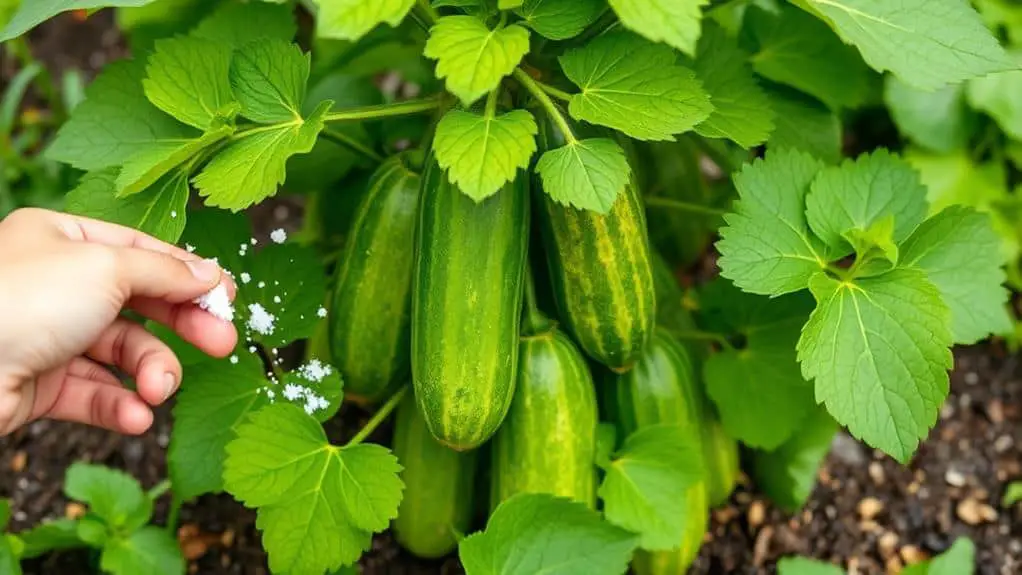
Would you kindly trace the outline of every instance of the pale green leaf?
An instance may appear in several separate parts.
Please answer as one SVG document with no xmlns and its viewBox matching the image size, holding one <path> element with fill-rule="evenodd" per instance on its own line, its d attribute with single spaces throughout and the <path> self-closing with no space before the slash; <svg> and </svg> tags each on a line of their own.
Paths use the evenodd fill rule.
<svg viewBox="0 0 1022 575">
<path fill-rule="evenodd" d="M 95 514 L 111 527 L 130 532 L 148 523 L 153 511 L 152 501 L 146 496 L 137 480 L 121 471 L 98 465 L 76 462 L 68 468 L 64 482 L 64 492 L 68 498 L 87 504 L 91 512 Z"/>
<path fill-rule="evenodd" d="M 511 74 L 529 49 L 529 31 L 524 27 L 514 24 L 491 31 L 482 20 L 473 16 L 457 15 L 440 18 L 432 28 L 424 52 L 425 56 L 438 61 L 436 69 L 437 78 L 446 80 L 447 90 L 458 97 L 467 107 L 498 86 L 502 78 Z"/>
<path fill-rule="evenodd" d="M 1009 137 L 1015 140 L 1022 140 L 1022 100 L 1019 96 L 1022 92 L 1022 69 L 1013 71 L 997 73 L 970 80 L 967 85 L 967 94 L 969 103 L 977 110 L 989 114 Z M 1022 61 L 1022 51 L 1013 54 L 1016 60 Z"/>
<path fill-rule="evenodd" d="M 135 194 L 149 188 L 170 171 L 194 157 L 198 153 L 233 134 L 233 127 L 223 126 L 205 133 L 201 137 L 185 140 L 164 140 L 141 144 L 135 153 L 126 158 L 116 179 L 117 196 L 121 198 Z"/>
<path fill-rule="evenodd" d="M 77 520 L 63 519 L 45 520 L 29 529 L 18 533 L 18 537 L 24 545 L 21 555 L 22 559 L 31 559 L 53 551 L 83 547 L 87 545 L 77 536 Z"/>
<path fill-rule="evenodd" d="M 775 127 L 767 143 L 768 150 L 790 149 L 804 151 L 817 158 L 831 164 L 839 162 L 842 156 L 842 124 L 840 118 L 821 103 L 792 89 L 775 86 L 766 90 L 770 100 L 770 104 L 775 113 L 774 119 Z"/>
<path fill-rule="evenodd" d="M 900 132 L 915 144 L 935 152 L 949 152 L 966 148 L 970 137 L 975 128 L 977 117 L 966 104 L 964 85 L 950 85 L 934 90 L 924 90 L 908 85 L 896 76 L 889 75 L 885 78 L 884 101 Z"/>
<path fill-rule="evenodd" d="M 896 269 L 881 276 L 850 281 L 835 280 L 821 272 L 811 280 L 810 287 L 817 301 L 817 307 L 804 328 L 798 346 L 798 355 L 805 378 L 815 380 L 816 399 L 824 403 L 831 415 L 854 435 L 902 462 L 907 462 L 919 443 L 936 421 L 939 409 L 948 394 L 948 370 L 952 367 L 950 313 L 939 292 L 922 271 L 914 269 Z"/>
<path fill-rule="evenodd" d="M 232 3 L 223 3 L 208 17 L 202 20 L 191 33 L 194 36 L 226 43 L 237 48 L 257 40 L 275 39 L 286 41 L 292 40 L 298 31 L 293 14 L 293 8 L 287 4 L 271 4 L 264 2 Z"/>
<path fill-rule="evenodd" d="M 514 9 L 519 7 L 523 5 L 523 0 L 498 0 L 498 8 L 501 10 L 509 10 Z"/>
<path fill-rule="evenodd" d="M 864 277 L 884 273 L 894 268 L 899 262 L 899 247 L 894 241 L 893 236 L 895 227 L 893 215 L 889 214 L 872 223 L 866 228 L 854 228 L 845 232 L 842 236 L 852 247 L 852 251 L 856 254 L 855 271 L 856 277 Z"/>
<path fill-rule="evenodd" d="M 262 544 L 269 556 L 269 566 L 272 573 L 321 573 L 328 569 L 335 569 L 356 562 L 363 553 L 371 548 L 373 533 L 356 528 L 346 514 L 338 509 L 336 499 L 330 495 L 340 489 L 336 472 L 331 460 L 326 460 L 323 467 L 313 470 L 313 479 L 322 475 L 322 482 L 317 486 L 310 486 L 309 490 L 300 492 L 287 504 L 276 505 L 260 508 L 257 514 L 256 527 L 262 531 Z"/>
<path fill-rule="evenodd" d="M 1022 481 L 1013 481 L 1007 485 L 1001 500 L 1001 506 L 1007 508 L 1013 506 L 1022 500 Z"/>
<path fill-rule="evenodd" d="M 206 130 L 225 120 L 230 120 L 237 111 L 237 104 L 232 93 L 229 75 L 232 53 L 230 45 L 216 41 L 195 37 L 180 36 L 156 41 L 154 51 L 147 60 L 146 76 L 143 85 L 146 96 L 154 105 L 183 122 L 202 130 Z"/>
<path fill-rule="evenodd" d="M 701 8 L 709 3 L 709 0 L 609 0 L 611 6 L 625 27 L 655 42 L 663 42 L 689 55 L 694 55 L 701 28 Z"/>
<path fill-rule="evenodd" d="M 242 115 L 255 122 L 267 124 L 300 120 L 310 68 L 310 56 L 303 53 L 298 46 L 285 41 L 269 39 L 253 42 L 234 52 L 229 75 L 235 98 L 240 102 Z"/>
<path fill-rule="evenodd" d="M 320 10 L 318 15 L 317 34 L 322 37 L 346 40 L 358 40 L 382 22 L 396 28 L 415 4 L 415 0 L 317 0 Z"/>
<path fill-rule="evenodd" d="M 497 192 L 506 182 L 514 180 L 519 170 L 526 168 L 537 147 L 535 138 L 537 131 L 537 126 L 531 113 L 525 110 L 516 110 L 500 115 L 480 115 L 460 110 L 451 110 L 437 124 L 433 147 L 440 166 L 447 171 L 449 179 L 474 200 L 479 201 Z"/>
<path fill-rule="evenodd" d="M 782 558 L 778 563 L 778 575 L 844 575 L 844 571 L 839 567 L 833 564 L 802 557 L 796 557 L 795 556 Z"/>
<path fill-rule="evenodd" d="M 798 432 L 780 446 L 772 451 L 754 451 L 752 457 L 752 474 L 755 483 L 771 501 L 789 513 L 795 513 L 807 502 L 816 484 L 820 465 L 828 453 L 839 426 L 822 407 L 816 407 L 801 423 Z"/>
<path fill-rule="evenodd" d="M 716 246 L 721 255 L 719 262 L 722 276 L 731 280 L 744 291 L 767 295 L 779 295 L 805 289 L 811 276 L 826 266 L 825 247 L 810 231 L 805 217 L 805 198 L 814 179 L 823 167 L 822 163 L 803 153 L 783 150 L 768 153 L 766 158 L 745 166 L 734 178 L 740 199 L 734 206 L 734 212 L 725 216 L 726 227 L 720 230 L 721 239 Z"/>
<path fill-rule="evenodd" d="M 608 212 L 619 194 L 629 182 L 631 170 L 621 146 L 613 140 L 605 138 L 592 138 L 573 142 L 546 152 L 541 156 L 535 168 L 541 177 L 543 191 L 558 203 L 603 213 Z"/>
<path fill-rule="evenodd" d="M 673 135 L 690 130 L 708 117 L 713 109 L 708 96 L 692 71 L 676 64 L 676 55 L 669 47 L 651 43 L 632 33 L 617 31 L 601 35 L 584 46 L 567 52 L 559 60 L 565 75 L 581 89 L 581 93 L 572 96 L 568 110 L 575 119 L 614 128 L 638 140 L 674 140 Z"/>
<path fill-rule="evenodd" d="M 575 37 L 596 21 L 606 8 L 606 0 L 526 0 L 517 12 L 523 19 L 525 24 L 542 36 L 552 40 L 563 40 Z"/>
<path fill-rule="evenodd" d="M 147 575 L 179 575 L 185 572 L 186 564 L 177 542 L 171 533 L 162 527 L 147 526 L 123 538 L 114 538 L 103 547 L 100 559 L 100 567 L 104 572 L 113 575 L 135 575 L 143 573 Z"/>
<path fill-rule="evenodd" d="M 176 171 L 166 175 L 144 191 L 125 198 L 116 197 L 115 181 L 117 174 L 117 168 L 109 168 L 89 173 L 84 176 L 77 187 L 67 194 L 64 208 L 66 212 L 131 227 L 169 243 L 176 243 L 185 228 L 186 220 L 186 209 L 189 193 L 187 176 L 184 172 Z"/>
<path fill-rule="evenodd" d="M 155 0 L 23 0 L 4 28 L 0 29 L 0 42 L 5 42 L 21 35 L 42 22 L 62 12 L 81 9 L 95 9 L 111 6 L 142 6 L 150 3 Z"/>
<path fill-rule="evenodd" d="M 0 575 L 22 575 L 23 572 L 21 568 L 19 554 L 16 548 L 12 535 L 6 535 L 0 534 Z M 4 15 L 0 12 L 0 18 Z M 2 10 L 3 6 L 0 6 L 0 10 Z"/>
<path fill-rule="evenodd" d="M 908 565 L 902 572 L 903 575 L 971 575 L 976 572 L 975 545 L 968 537 L 958 537 L 949 549 L 932 559 Z"/>
</svg>

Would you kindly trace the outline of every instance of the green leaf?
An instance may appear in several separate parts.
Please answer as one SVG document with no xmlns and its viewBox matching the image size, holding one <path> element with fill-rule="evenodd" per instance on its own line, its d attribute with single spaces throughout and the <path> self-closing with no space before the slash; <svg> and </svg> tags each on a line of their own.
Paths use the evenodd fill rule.
<svg viewBox="0 0 1022 575">
<path fill-rule="evenodd" d="M 778 575 L 844 575 L 844 571 L 839 567 L 835 565 L 803 557 L 796 557 L 795 556 L 782 558 L 778 563 Z"/>
<path fill-rule="evenodd" d="M 275 194 L 278 186 L 285 181 L 285 166 L 290 157 L 311 151 L 324 124 L 324 118 L 332 104 L 327 100 L 304 120 L 300 118 L 260 130 L 252 130 L 235 134 L 233 141 L 216 156 L 193 181 L 201 195 L 205 196 L 207 205 L 238 211 Z"/>
<path fill-rule="evenodd" d="M 878 2 L 874 0 L 797 0 L 826 20 L 845 41 L 856 46 L 868 64 L 880 72 L 889 70 L 910 84 L 920 88 L 931 89 L 996 72 L 1017 68 L 984 25 L 975 10 L 966 2 L 959 0 L 903 0 L 899 2 Z"/>
<path fill-rule="evenodd" d="M 415 0 L 318 0 L 320 11 L 317 24 L 317 34 L 322 37 L 349 40 L 358 40 L 378 25 L 385 22 L 393 27 L 397 27 L 415 4 Z"/>
<path fill-rule="evenodd" d="M 67 212 L 131 227 L 170 243 L 176 243 L 184 230 L 186 222 L 186 209 L 189 193 L 186 174 L 179 170 L 168 174 L 142 192 L 123 198 L 117 198 L 115 181 L 118 173 L 115 167 L 85 174 L 77 187 L 67 194 L 64 208 Z"/>
<path fill-rule="evenodd" d="M 424 52 L 425 56 L 438 61 L 436 69 L 437 78 L 446 80 L 446 88 L 468 106 L 487 93 L 497 88 L 502 78 L 511 74 L 529 49 L 529 31 L 524 27 L 514 24 L 491 31 L 482 20 L 473 16 L 457 15 L 443 17 L 432 27 Z"/>
<path fill-rule="evenodd" d="M 700 33 L 701 7 L 709 3 L 709 0 L 609 0 L 611 6 L 625 27 L 655 42 L 663 42 L 689 55 L 694 55 Z"/>
<path fill-rule="evenodd" d="M 816 100 L 790 89 L 775 86 L 766 90 L 770 100 L 770 104 L 775 113 L 774 122 L 776 126 L 767 143 L 768 150 L 790 149 L 804 151 L 817 158 L 831 164 L 839 162 L 842 156 L 842 124 L 838 116 Z"/>
<path fill-rule="evenodd" d="M 437 124 L 433 145 L 440 166 L 448 172 L 449 179 L 470 197 L 478 202 L 496 193 L 505 183 L 514 179 L 519 169 L 525 169 L 537 148 L 536 141 L 537 125 L 531 113 L 525 110 L 516 110 L 500 115 L 479 115 L 460 110 L 451 110 Z"/>
<path fill-rule="evenodd" d="M 102 466 L 76 462 L 69 467 L 66 473 L 64 485 L 64 492 L 68 498 L 88 504 L 90 510 L 111 527 L 125 531 L 133 531 L 148 523 L 153 511 L 152 501 L 146 496 L 137 480 L 121 471 Z"/>
<path fill-rule="evenodd" d="M 402 470 L 395 457 L 383 447 L 368 444 L 340 447 L 330 445 L 323 430 L 315 420 L 295 406 L 278 403 L 258 411 L 237 428 L 237 438 L 228 445 L 224 473 L 225 487 L 249 507 L 260 507 L 257 526 L 264 531 L 264 543 L 270 556 L 270 569 L 276 572 L 320 572 L 353 562 L 368 545 L 371 531 L 382 531 L 396 515 L 404 486 L 397 474 Z"/>
<path fill-rule="evenodd" d="M 969 102 L 975 109 L 989 114 L 1009 137 L 1016 140 L 1022 140 L 1022 103 L 1018 96 L 1022 91 L 1022 69 L 992 74 L 970 80 L 967 85 L 967 94 Z M 1022 60 L 1022 51 L 1014 53 L 1015 60 Z"/>
<path fill-rule="evenodd" d="M 805 199 L 811 183 L 823 167 L 822 163 L 803 153 L 791 151 L 773 151 L 764 158 L 746 166 L 734 177 L 740 200 L 734 206 L 735 212 L 725 216 L 726 227 L 720 230 L 721 239 L 716 246 L 721 255 L 719 262 L 722 276 L 731 280 L 744 291 L 766 295 L 779 295 L 805 289 L 811 276 L 826 266 L 825 247 L 809 230 L 805 214 Z"/>
<path fill-rule="evenodd" d="M 0 534 L 0 575 L 22 575 L 22 571 L 15 541 L 17 541 L 13 535 L 6 535 Z"/>
<path fill-rule="evenodd" d="M 298 46 L 285 41 L 275 40 L 262 40 L 248 44 L 242 49 L 235 51 L 230 67 L 230 83 L 235 96 L 242 106 L 242 115 L 253 121 L 266 124 L 301 121 L 301 105 L 304 100 L 310 68 L 310 56 L 303 53 Z"/>
<path fill-rule="evenodd" d="M 229 126 L 222 126 L 193 139 L 177 141 L 169 140 L 159 141 L 140 145 L 137 151 L 126 159 L 116 179 L 117 194 L 119 198 L 136 194 L 150 187 L 172 170 L 233 133 L 233 128 Z"/>
<path fill-rule="evenodd" d="M 856 228 L 849 230 L 843 234 L 844 239 L 851 245 L 856 257 L 855 269 L 857 277 L 863 277 L 882 274 L 894 268 L 899 263 L 899 247 L 894 241 L 893 236 L 895 227 L 894 217 L 890 214 L 877 220 L 864 229 Z"/>
<path fill-rule="evenodd" d="M 5 42 L 21 35 L 42 22 L 62 12 L 80 9 L 95 9 L 110 6 L 142 6 L 155 0 L 23 0 L 5 27 L 0 30 L 0 42 Z"/>
<path fill-rule="evenodd" d="M 186 565 L 177 542 L 168 530 L 154 526 L 146 526 L 123 539 L 115 539 L 107 543 L 103 548 L 100 560 L 100 567 L 105 572 L 114 575 L 134 575 L 142 573 L 156 575 L 179 575 L 185 572 Z"/>
<path fill-rule="evenodd" d="M 1022 501 L 1022 481 L 1013 481 L 1007 485 L 1001 500 L 1001 506 L 1007 508 L 1013 506 L 1020 501 Z"/>
<path fill-rule="evenodd" d="M 558 203 L 605 214 L 609 211 L 618 195 L 629 182 L 631 171 L 623 150 L 616 141 L 606 138 L 593 138 L 576 141 L 546 152 L 541 156 L 535 168 L 541 177 L 544 192 Z"/>
<path fill-rule="evenodd" d="M 690 130 L 697 124 L 707 119 L 713 109 L 708 96 L 692 71 L 676 64 L 676 55 L 669 47 L 651 43 L 632 33 L 617 31 L 601 35 L 584 46 L 571 50 L 559 58 L 564 74 L 581 89 L 581 93 L 572 96 L 568 111 L 576 119 L 613 128 L 640 140 L 674 140 L 673 135 Z"/>
<path fill-rule="evenodd" d="M 552 40 L 564 40 L 572 38 L 582 33 L 587 27 L 595 22 L 603 12 L 606 6 L 606 0 L 526 0 L 516 12 L 523 18 L 524 23 L 542 36 Z"/>
<path fill-rule="evenodd" d="M 856 280 L 837 281 L 821 272 L 812 278 L 810 286 L 818 305 L 804 328 L 798 346 L 798 354 L 804 377 L 815 380 L 816 399 L 826 404 L 828 411 L 855 436 L 904 463 L 908 461 L 919 442 L 936 422 L 938 411 L 948 392 L 948 370 L 952 367 L 950 321 L 950 313 L 939 292 L 922 271 L 914 269 L 897 269 L 880 276 Z"/>
<path fill-rule="evenodd" d="M 468 575 L 532 575 L 538 573 L 549 575 L 617 575 L 626 571 L 632 554 L 638 543 L 638 536 L 605 522 L 598 513 L 577 502 L 548 495 L 522 493 L 503 501 L 490 516 L 486 529 L 462 540 L 459 545 L 459 557 Z"/>
<path fill-rule="evenodd" d="M 1002 335 L 1012 331 L 1013 325 L 1008 312 L 1008 292 L 1002 285 L 1006 279 L 1002 267 L 1004 261 L 1000 254 L 1001 242 L 991 225 L 990 216 L 966 207 L 951 206 L 924 222 L 902 245 L 902 266 L 921 269 L 940 291 L 942 299 L 951 310 L 951 331 L 955 343 L 966 344 L 974 343 L 992 334 Z"/>
<path fill-rule="evenodd" d="M 216 41 L 195 37 L 181 37 L 156 40 L 154 51 L 148 58 L 147 76 L 143 82 L 146 97 L 157 107 L 181 121 L 201 130 L 205 130 L 225 120 L 230 120 L 237 111 L 237 104 L 232 93 L 229 75 L 232 53 L 230 45 Z"/>
<path fill-rule="evenodd" d="M 812 300 L 803 293 L 776 298 L 768 298 L 744 293 L 726 281 L 718 280 L 708 285 L 701 294 L 701 305 L 706 314 L 717 314 L 727 326 L 729 335 L 738 335 L 746 344 L 739 349 L 725 349 L 710 356 L 703 365 L 704 383 L 728 434 L 750 446 L 773 449 L 787 440 L 797 431 L 815 404 L 812 387 L 802 376 L 796 358 L 795 349 L 801 328 L 812 309 Z"/>
<path fill-rule="evenodd" d="M 831 250 L 832 255 L 839 257 L 851 253 L 851 246 L 843 236 L 845 232 L 857 228 L 865 230 L 882 218 L 890 215 L 894 217 L 895 228 L 893 238 L 898 244 L 907 237 L 927 216 L 926 189 L 920 182 L 918 173 L 906 162 L 882 149 L 863 155 L 856 160 L 846 160 L 841 166 L 825 168 L 813 182 L 810 193 L 806 196 L 806 215 L 810 228 Z"/>
<path fill-rule="evenodd" d="M 611 464 L 611 456 L 616 449 L 617 439 L 617 428 L 613 423 L 605 422 L 601 422 L 597 425 L 596 434 L 596 445 L 594 459 L 595 464 L 602 468 L 608 468 Z"/>
<path fill-rule="evenodd" d="M 641 428 L 626 438 L 622 447 L 615 455 L 598 490 L 598 494 L 603 501 L 605 514 L 608 521 L 622 528 L 640 535 L 640 547 L 651 550 L 669 550 L 677 547 L 683 537 L 686 524 L 686 499 L 677 495 L 703 479 L 702 451 L 698 429 L 675 425 L 655 425 Z"/>
<path fill-rule="evenodd" d="M 975 545 L 966 537 L 958 537 L 949 549 L 931 560 L 924 561 L 907 566 L 901 573 L 905 575 L 971 575 L 976 572 L 975 555 Z"/>
<path fill-rule="evenodd" d="M 816 483 L 820 465 L 828 453 L 834 437 L 840 427 L 823 408 L 814 408 L 808 417 L 801 422 L 798 433 L 794 434 L 784 443 L 772 451 L 754 451 L 752 458 L 752 472 L 755 483 L 774 503 L 789 513 L 795 513 L 804 506 L 811 494 Z"/>
<path fill-rule="evenodd" d="M 119 165 L 137 152 L 139 146 L 167 140 L 178 142 L 200 136 L 200 132 L 163 113 L 146 99 L 142 85 L 145 74 L 144 62 L 124 60 L 109 65 L 87 88 L 85 100 L 75 107 L 70 119 L 59 130 L 56 138 L 46 151 L 47 158 L 70 164 L 82 170 L 94 170 Z"/>
<path fill-rule="evenodd" d="M 888 75 L 885 79 L 884 100 L 899 131 L 915 144 L 935 152 L 946 153 L 965 148 L 975 128 L 977 117 L 966 105 L 964 85 L 950 85 L 931 91 L 918 89 L 905 83 L 896 76 Z"/>
<path fill-rule="evenodd" d="M 498 8 L 501 10 L 509 10 L 514 9 L 519 7 L 523 5 L 523 0 L 498 0 Z"/>
<path fill-rule="evenodd" d="M 833 109 L 858 107 L 865 101 L 869 90 L 870 71 L 853 48 L 845 44 L 820 20 L 787 4 L 781 4 L 779 12 L 773 13 L 756 6 L 751 7 L 747 13 L 748 30 L 758 43 L 758 51 L 751 57 L 752 66 L 758 74 L 773 81 L 790 86 L 815 97 Z"/>
<path fill-rule="evenodd" d="M 78 520 L 62 519 L 41 522 L 27 531 L 20 532 L 18 536 L 25 546 L 20 556 L 24 559 L 31 559 L 53 551 L 82 547 L 86 545 L 77 535 Z"/>
<path fill-rule="evenodd" d="M 233 3 L 221 4 L 210 16 L 202 20 L 192 32 L 193 36 L 226 43 L 237 48 L 257 40 L 275 39 L 285 41 L 291 41 L 297 33 L 297 26 L 294 19 L 292 7 L 286 4 L 271 4 L 264 2 L 250 2 L 245 4 Z"/>
<path fill-rule="evenodd" d="M 699 43 L 694 65 L 696 74 L 709 94 L 713 110 L 709 117 L 695 128 L 697 132 L 706 137 L 731 139 L 744 148 L 749 148 L 765 142 L 774 128 L 774 114 L 767 96 L 758 84 L 748 64 L 748 57 L 719 25 L 708 22 Z"/>
<path fill-rule="evenodd" d="M 0 532 L 5 531 L 9 524 L 11 516 L 11 504 L 9 499 L 0 499 Z"/>
</svg>

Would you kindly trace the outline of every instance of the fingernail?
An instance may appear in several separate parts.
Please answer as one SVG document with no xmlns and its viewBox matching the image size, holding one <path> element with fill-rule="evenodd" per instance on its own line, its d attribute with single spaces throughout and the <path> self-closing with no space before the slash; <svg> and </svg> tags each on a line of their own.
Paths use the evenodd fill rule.
<svg viewBox="0 0 1022 575">
<path fill-rule="evenodd" d="M 177 380 L 175 375 L 171 373 L 167 372 L 164 376 L 164 384 L 165 388 L 164 401 L 166 401 L 173 394 L 177 387 Z"/>
<path fill-rule="evenodd" d="M 220 278 L 220 269 L 217 263 L 211 260 L 195 260 L 185 262 L 187 266 L 195 277 L 201 281 L 207 282 Z"/>
</svg>

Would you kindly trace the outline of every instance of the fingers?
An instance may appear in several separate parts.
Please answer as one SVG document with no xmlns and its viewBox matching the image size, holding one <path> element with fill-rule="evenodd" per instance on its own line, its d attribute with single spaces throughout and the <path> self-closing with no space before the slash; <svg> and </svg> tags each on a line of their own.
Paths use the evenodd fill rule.
<svg viewBox="0 0 1022 575">
<path fill-rule="evenodd" d="M 144 297 L 162 300 L 172 303 L 181 303 L 191 301 L 208 292 L 222 282 L 230 286 L 229 291 L 233 290 L 233 283 L 214 261 L 198 259 L 184 261 L 166 253 L 133 248 L 116 248 L 116 273 L 123 289 L 128 297 Z"/>
<path fill-rule="evenodd" d="M 232 323 L 223 321 L 189 303 L 175 305 L 162 300 L 147 298 L 137 298 L 129 302 L 129 307 L 146 317 L 160 323 L 176 332 L 181 338 L 195 346 L 206 354 L 216 357 L 225 357 L 231 353 L 237 345 L 238 337 L 236 328 Z"/>
<path fill-rule="evenodd" d="M 163 253 L 185 261 L 202 259 L 196 255 L 171 244 L 162 241 L 132 228 L 89 218 L 56 212 L 48 212 L 57 226 L 69 239 L 101 244 L 113 247 L 134 248 Z"/>
<path fill-rule="evenodd" d="M 50 408 L 41 417 L 88 424 L 124 434 L 137 435 L 143 433 L 152 425 L 153 417 L 151 409 L 133 392 L 120 386 L 72 375 L 69 371 L 63 381 L 58 395 Z"/>
<path fill-rule="evenodd" d="M 66 375 L 94 381 L 101 383 L 110 385 L 121 386 L 121 381 L 112 373 L 106 368 L 95 362 L 83 357 L 79 357 L 71 360 L 66 369 Z"/>
<path fill-rule="evenodd" d="M 177 389 L 182 377 L 182 367 L 176 356 L 168 346 L 140 325 L 120 317 L 107 328 L 87 351 L 87 355 L 96 361 L 115 366 L 135 378 L 138 395 L 151 405 L 157 405 L 163 402 Z"/>
</svg>

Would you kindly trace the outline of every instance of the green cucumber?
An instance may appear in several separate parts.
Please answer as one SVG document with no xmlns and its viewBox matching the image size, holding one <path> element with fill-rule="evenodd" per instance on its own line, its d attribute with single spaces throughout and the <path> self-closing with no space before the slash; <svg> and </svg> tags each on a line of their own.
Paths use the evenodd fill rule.
<svg viewBox="0 0 1022 575">
<path fill-rule="evenodd" d="M 529 198 L 528 179 L 522 176 L 479 204 L 461 192 L 433 160 L 429 158 L 423 178 L 420 217 L 417 234 L 412 311 L 412 370 L 415 394 L 431 434 L 452 449 L 465 450 L 479 446 L 496 432 L 507 412 L 514 393 L 529 223 Z"/>
<path fill-rule="evenodd" d="M 394 452 L 403 468 L 401 477 L 405 487 L 397 518 L 393 521 L 392 528 L 397 542 L 416 556 L 429 559 L 439 558 L 453 551 L 457 545 L 457 535 L 468 531 L 472 519 L 476 456 L 475 452 L 461 453 L 443 446 L 431 436 L 413 397 L 408 394 L 399 406 L 395 421 L 393 446 Z"/>
<path fill-rule="evenodd" d="M 595 437 L 598 413 L 593 380 L 585 359 L 572 342 L 555 327 L 535 335 L 526 335 L 521 338 L 518 375 L 515 393 L 508 415 L 495 437 L 493 444 L 491 507 L 518 493 L 547 493 L 572 499 L 595 509 L 595 469 L 594 465 Z"/>
<path fill-rule="evenodd" d="M 640 355 L 653 330 L 656 311 L 652 267 L 644 210 L 634 182 L 620 192 L 610 211 L 604 215 L 559 204 L 544 193 L 540 193 L 538 213 L 547 254 L 549 276 L 560 318 L 566 328 L 589 356 L 616 371 L 626 371 Z M 555 127 L 545 125 L 542 134 L 546 150 L 563 145 L 563 138 Z"/>
<path fill-rule="evenodd" d="M 717 417 L 708 417 L 704 419 L 702 430 L 704 463 L 706 471 L 707 488 L 710 507 L 717 507 L 727 502 L 737 482 L 740 473 L 739 450 L 738 442 L 727 433 Z"/>
<path fill-rule="evenodd" d="M 408 163 L 415 158 L 406 154 L 392 157 L 384 162 L 372 177 L 352 223 L 342 260 L 338 266 L 330 315 L 332 360 L 344 378 L 346 396 L 359 403 L 373 403 L 388 396 L 398 385 L 407 380 L 409 371 L 410 317 L 409 307 L 414 256 L 414 243 L 421 179 Z"/>
</svg>

